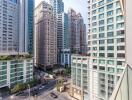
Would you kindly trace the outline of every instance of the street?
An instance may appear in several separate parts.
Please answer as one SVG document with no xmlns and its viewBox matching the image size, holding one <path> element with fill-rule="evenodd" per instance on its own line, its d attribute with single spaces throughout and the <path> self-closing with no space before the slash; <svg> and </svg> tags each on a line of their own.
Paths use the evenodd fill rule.
<svg viewBox="0 0 132 100">
<path fill-rule="evenodd" d="M 25 92 L 21 94 L 16 96 L 15 95 L 2 99 L 5 100 L 55 100 L 53 99 L 60 100 L 72 100 L 70 99 L 65 95 L 63 95 L 63 94 L 58 92 L 55 90 L 54 89 L 56 84 L 56 80 L 53 80 L 46 85 L 44 85 L 43 89 L 38 89 L 41 87 L 39 86 L 35 88 L 37 88 L 37 92 L 36 90 L 35 93 L 37 93 L 36 97 L 35 94 L 33 97 L 32 95 L 34 92 L 31 92 L 30 93 L 31 96 L 30 97 L 29 99 L 29 93 L 28 91 Z M 57 98 L 54 98 L 50 96 L 51 91 L 52 92 L 55 93 L 57 96 Z"/>
</svg>

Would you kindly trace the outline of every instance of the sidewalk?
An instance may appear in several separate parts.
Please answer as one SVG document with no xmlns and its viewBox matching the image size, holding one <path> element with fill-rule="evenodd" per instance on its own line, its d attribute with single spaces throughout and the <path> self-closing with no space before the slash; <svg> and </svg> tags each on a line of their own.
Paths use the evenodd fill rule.
<svg viewBox="0 0 132 100">
<path fill-rule="evenodd" d="M 69 98 L 71 100 L 78 100 L 70 96 L 67 92 L 63 92 L 62 94 Z"/>
</svg>

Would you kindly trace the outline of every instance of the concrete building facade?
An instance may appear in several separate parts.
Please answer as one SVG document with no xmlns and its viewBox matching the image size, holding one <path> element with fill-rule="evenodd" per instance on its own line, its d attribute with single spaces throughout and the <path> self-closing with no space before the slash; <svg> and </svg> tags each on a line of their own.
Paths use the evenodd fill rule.
<svg viewBox="0 0 132 100">
<path fill-rule="evenodd" d="M 68 22 L 70 38 L 70 43 L 71 53 L 87 53 L 85 52 L 87 51 L 82 49 L 86 47 L 83 46 L 86 46 L 86 29 L 85 25 L 83 21 L 83 19 L 80 13 L 77 14 L 74 10 L 70 8 L 68 12 L 68 21 L 70 22 Z"/>
<path fill-rule="evenodd" d="M 80 100 L 82 100 L 109 100 L 117 83 L 121 76 L 125 68 L 126 64 L 126 47 L 125 40 L 126 42 L 125 34 L 126 36 L 125 29 L 124 16 L 121 9 L 120 0 L 88 0 L 88 48 L 89 62 L 89 66 L 88 64 L 90 70 L 88 71 L 89 75 L 87 76 L 89 80 L 88 87 L 87 98 L 85 99 L 85 95 L 84 98 Z M 84 91 L 85 88 L 80 88 Z M 82 62 L 78 63 L 82 65 Z M 84 81 L 83 79 L 80 81 Z"/>
<path fill-rule="evenodd" d="M 57 64 L 57 37 L 56 22 L 56 18 L 55 18 L 53 13 L 53 9 L 51 5 L 44 1 L 40 3 L 35 9 L 35 17 L 34 15 L 35 21 L 35 27 L 34 25 L 35 31 L 35 53 L 36 63 L 37 65 L 42 67 L 45 68 L 49 68 L 46 66 L 51 66 L 51 67 L 56 64 Z"/>
<path fill-rule="evenodd" d="M 68 28 L 68 17 L 67 13 L 64 13 L 64 2 L 61 0 L 50 0 L 50 3 L 53 7 L 54 16 L 55 16 L 57 20 L 56 19 L 57 31 L 57 60 L 58 64 L 63 65 L 68 65 L 69 67 L 70 63 L 70 58 L 71 54 L 70 53 L 70 49 L 69 44 L 70 46 L 69 40 L 69 36 L 70 36 Z"/>
</svg>

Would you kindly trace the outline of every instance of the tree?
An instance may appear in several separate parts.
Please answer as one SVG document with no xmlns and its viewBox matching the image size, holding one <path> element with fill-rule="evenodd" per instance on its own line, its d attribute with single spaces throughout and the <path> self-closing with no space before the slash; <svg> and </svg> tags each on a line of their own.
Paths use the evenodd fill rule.
<svg viewBox="0 0 132 100">
<path fill-rule="evenodd" d="M 11 93 L 14 93 L 19 92 L 25 89 L 26 87 L 26 85 L 25 84 L 17 83 L 19 84 L 15 85 L 13 89 L 11 89 Z"/>
</svg>

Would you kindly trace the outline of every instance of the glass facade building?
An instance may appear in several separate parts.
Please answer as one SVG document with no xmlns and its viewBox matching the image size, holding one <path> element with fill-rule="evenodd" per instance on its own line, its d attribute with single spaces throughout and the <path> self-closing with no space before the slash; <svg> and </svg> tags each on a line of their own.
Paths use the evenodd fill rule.
<svg viewBox="0 0 132 100">
<path fill-rule="evenodd" d="M 28 0 L 28 32 L 29 36 L 28 43 L 28 52 L 31 54 L 33 54 L 33 46 L 34 42 L 33 44 L 34 38 L 33 36 L 35 35 L 33 35 L 34 31 L 33 33 L 34 29 L 34 16 L 33 18 L 34 14 L 34 0 Z"/>
</svg>

